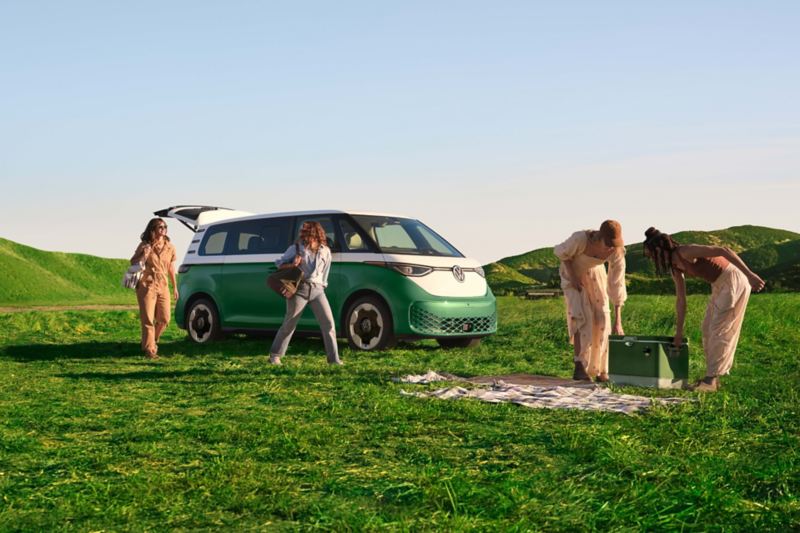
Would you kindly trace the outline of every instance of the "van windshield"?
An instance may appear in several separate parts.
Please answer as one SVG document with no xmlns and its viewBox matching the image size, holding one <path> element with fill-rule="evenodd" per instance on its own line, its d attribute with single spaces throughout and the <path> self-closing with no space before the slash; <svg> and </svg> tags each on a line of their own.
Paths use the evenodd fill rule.
<svg viewBox="0 0 800 533">
<path fill-rule="evenodd" d="M 461 253 L 435 232 L 417 220 L 384 216 L 364 215 L 351 215 L 366 233 L 370 235 L 379 247 L 382 253 L 397 254 L 455 257 L 464 257 Z"/>
</svg>

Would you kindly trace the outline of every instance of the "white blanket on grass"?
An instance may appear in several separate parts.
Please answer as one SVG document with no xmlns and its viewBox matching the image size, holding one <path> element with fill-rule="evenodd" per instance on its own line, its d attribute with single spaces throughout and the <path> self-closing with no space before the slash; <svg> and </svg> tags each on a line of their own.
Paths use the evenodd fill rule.
<svg viewBox="0 0 800 533">
<path fill-rule="evenodd" d="M 458 386 L 447 387 L 431 391 L 419 392 L 407 392 L 401 389 L 401 394 L 410 396 L 445 399 L 472 398 L 492 403 L 509 402 L 532 408 L 571 409 L 614 412 L 628 414 L 643 412 L 656 405 L 665 405 L 678 404 L 690 400 L 689 398 L 657 398 L 615 393 L 606 388 L 550 387 L 508 384 L 499 381 L 492 384 L 480 385 L 469 389 Z M 456 376 L 442 375 L 432 371 L 422 375 L 409 375 L 397 380 L 406 383 L 423 384 L 441 381 L 464 380 Z"/>
</svg>

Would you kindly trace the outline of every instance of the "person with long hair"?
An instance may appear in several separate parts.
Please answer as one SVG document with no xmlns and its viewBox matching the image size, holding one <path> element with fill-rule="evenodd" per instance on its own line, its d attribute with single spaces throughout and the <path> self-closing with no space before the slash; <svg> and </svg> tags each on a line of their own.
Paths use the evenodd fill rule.
<svg viewBox="0 0 800 533">
<path fill-rule="evenodd" d="M 301 315 L 306 306 L 310 306 L 320 326 L 328 364 L 342 365 L 339 356 L 333 315 L 325 293 L 331 264 L 331 253 L 324 230 L 319 222 L 307 221 L 302 224 L 297 245 L 292 244 L 276 262 L 279 269 L 285 268 L 298 267 L 303 271 L 304 277 L 295 294 L 287 302 L 284 320 L 274 339 L 270 349 L 270 364 L 280 365 Z"/>
<path fill-rule="evenodd" d="M 702 279 L 710 284 L 712 291 L 702 325 L 702 340 L 706 363 L 705 377 L 694 385 L 693 390 L 705 392 L 714 392 L 720 388 L 720 376 L 727 375 L 732 366 L 751 289 L 757 292 L 764 288 L 765 281 L 752 271 L 732 249 L 726 247 L 690 244 L 682 246 L 669 235 L 651 227 L 645 232 L 644 255 L 654 262 L 657 274 L 671 274 L 676 287 L 676 333 L 674 339 L 675 346 L 679 346 L 683 339 L 686 308 L 686 276 Z"/>
<path fill-rule="evenodd" d="M 163 332 L 170 323 L 171 305 L 168 279 L 171 283 L 173 288 L 172 296 L 177 300 L 179 295 L 176 280 L 176 251 L 167 234 L 167 225 L 162 218 L 153 218 L 148 223 L 140 238 L 140 243 L 130 261 L 131 264 L 144 263 L 143 275 L 136 288 L 136 293 L 139 306 L 141 326 L 141 347 L 146 356 L 151 359 L 158 359 L 158 342 Z"/>
<path fill-rule="evenodd" d="M 616 220 L 605 220 L 598 230 L 586 230 L 574 232 L 566 241 L 554 247 L 554 252 L 560 261 L 559 272 L 565 299 L 569 338 L 574 347 L 574 365 L 573 380 L 589 381 L 593 378 L 599 382 L 608 382 L 608 337 L 611 332 L 618 335 L 623 335 L 621 310 L 627 297 L 625 282 L 625 252 L 621 226 Z M 615 314 L 613 327 L 610 319 L 609 301 L 614 304 Z M 606 261 L 609 265 L 607 273 L 605 267 Z"/>
</svg>

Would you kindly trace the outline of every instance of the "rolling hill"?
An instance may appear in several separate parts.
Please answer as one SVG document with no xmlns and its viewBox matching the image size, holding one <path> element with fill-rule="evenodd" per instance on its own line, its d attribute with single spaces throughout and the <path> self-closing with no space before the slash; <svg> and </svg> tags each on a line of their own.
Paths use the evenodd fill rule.
<svg viewBox="0 0 800 533">
<path fill-rule="evenodd" d="M 767 291 L 800 291 L 800 234 L 789 231 L 757 226 L 747 225 L 706 232 L 700 231 L 683 231 L 672 235 L 678 242 L 726 246 L 736 251 L 749 266 L 767 280 Z M 558 287 L 560 283 L 558 272 L 559 263 L 550 246 L 503 259 L 485 266 L 488 281 L 494 292 L 499 294 L 543 287 Z M 670 293 L 675 290 L 671 279 L 656 277 L 652 263 L 644 257 L 642 242 L 636 242 L 626 247 L 627 279 L 629 291 L 647 293 Z M 688 280 L 688 289 L 693 292 L 710 290 L 706 283 L 696 280 Z"/>
<path fill-rule="evenodd" d="M 121 287 L 120 283 L 122 276 L 128 267 L 128 261 L 120 259 L 108 259 L 87 255 L 44 251 L 0 238 L 0 306 L 111 304 L 136 304 L 134 291 Z"/>
</svg>

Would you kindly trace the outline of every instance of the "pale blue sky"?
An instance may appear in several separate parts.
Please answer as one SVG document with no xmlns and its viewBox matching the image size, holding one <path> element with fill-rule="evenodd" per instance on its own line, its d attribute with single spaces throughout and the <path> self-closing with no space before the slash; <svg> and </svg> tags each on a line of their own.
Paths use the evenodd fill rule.
<svg viewBox="0 0 800 533">
<path fill-rule="evenodd" d="M 386 211 L 422 219 L 467 254 L 485 262 L 558 242 L 577 229 L 596 226 L 607 217 L 622 221 L 627 241 L 638 241 L 649 224 L 671 231 L 756 224 L 800 231 L 800 67 L 800 3 L 787 1 L 575 2 L 56 2 L 0 1 L 0 236 L 40 248 L 116 257 L 129 256 L 152 210 L 192 202 L 259 212 L 329 208 Z M 181 255 L 190 237 L 187 229 L 173 222 L 170 227 Z"/>
</svg>

